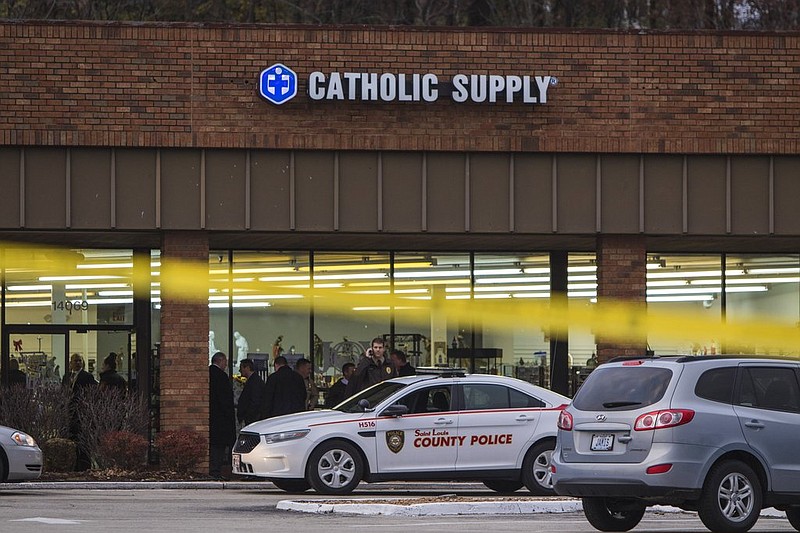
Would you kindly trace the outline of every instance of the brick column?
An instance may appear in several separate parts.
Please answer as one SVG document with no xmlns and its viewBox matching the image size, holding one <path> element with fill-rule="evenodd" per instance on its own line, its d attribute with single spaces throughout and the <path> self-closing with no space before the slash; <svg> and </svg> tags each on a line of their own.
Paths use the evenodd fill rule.
<svg viewBox="0 0 800 533">
<path fill-rule="evenodd" d="M 188 300 L 171 296 L 169 286 L 162 286 L 161 299 L 160 397 L 160 426 L 162 431 L 175 430 L 192 430 L 198 432 L 204 441 L 208 441 L 209 406 L 208 401 L 209 390 L 208 373 L 208 333 L 209 315 L 207 301 L 207 289 L 208 279 L 197 279 L 199 294 L 206 295 L 203 299 Z M 162 266 L 171 260 L 183 263 L 196 261 L 206 266 L 207 271 L 209 249 L 207 233 L 202 232 L 166 232 L 162 241 Z M 198 469 L 207 470 L 207 463 L 198 465 Z"/>
<path fill-rule="evenodd" d="M 597 254 L 598 302 L 601 306 L 604 301 L 622 301 L 641 306 L 641 311 L 646 313 L 646 256 L 645 237 L 638 235 L 603 235 L 598 238 L 598 250 Z M 612 339 L 605 340 L 599 332 L 596 336 L 598 362 L 603 362 L 613 357 L 626 355 L 631 356 L 646 355 L 647 338 L 633 337 L 623 341 Z"/>
</svg>

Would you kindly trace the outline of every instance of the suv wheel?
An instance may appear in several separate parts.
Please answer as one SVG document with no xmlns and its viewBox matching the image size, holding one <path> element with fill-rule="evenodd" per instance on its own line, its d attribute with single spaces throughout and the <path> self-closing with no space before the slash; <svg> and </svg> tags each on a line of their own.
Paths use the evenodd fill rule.
<svg viewBox="0 0 800 533">
<path fill-rule="evenodd" d="M 340 441 L 329 441 L 321 444 L 310 455 L 307 468 L 307 477 L 312 487 L 320 494 L 342 495 L 351 493 L 360 482 L 363 475 L 363 462 L 360 454 L 354 446 L 346 442 Z"/>
<path fill-rule="evenodd" d="M 706 480 L 700 499 L 698 509 L 699 516 L 704 525 L 713 532 L 743 533 L 749 531 L 755 524 L 759 517 L 762 505 L 762 493 L 758 477 L 750 467 L 741 461 L 725 461 L 712 468 Z"/>
<path fill-rule="evenodd" d="M 800 507 L 793 507 L 786 510 L 786 514 L 787 518 L 792 526 L 798 531 L 800 531 Z"/>
<path fill-rule="evenodd" d="M 522 480 L 525 486 L 532 494 L 542 496 L 551 496 L 555 495 L 552 483 L 551 461 L 553 450 L 555 446 L 555 441 L 546 441 L 533 446 L 526 455 L 522 465 Z"/>
<path fill-rule="evenodd" d="M 633 500 L 626 500 L 607 498 L 583 498 L 582 501 L 584 513 L 587 519 L 592 526 L 600 531 L 613 532 L 627 531 L 639 524 L 645 512 L 645 506 Z"/>
</svg>

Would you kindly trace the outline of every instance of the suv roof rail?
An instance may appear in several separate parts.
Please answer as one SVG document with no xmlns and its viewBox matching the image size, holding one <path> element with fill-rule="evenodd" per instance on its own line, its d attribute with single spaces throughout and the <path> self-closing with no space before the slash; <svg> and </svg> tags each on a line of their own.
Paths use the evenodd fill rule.
<svg viewBox="0 0 800 533">
<path fill-rule="evenodd" d="M 607 361 L 609 363 L 614 362 L 627 361 L 647 359 L 659 359 L 663 356 L 652 354 L 651 355 L 631 356 L 618 356 L 614 357 Z"/>
</svg>

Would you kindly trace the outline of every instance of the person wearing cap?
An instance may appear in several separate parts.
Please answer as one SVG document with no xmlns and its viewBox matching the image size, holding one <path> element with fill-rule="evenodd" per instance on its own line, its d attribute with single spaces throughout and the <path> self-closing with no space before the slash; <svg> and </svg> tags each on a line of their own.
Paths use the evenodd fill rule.
<svg viewBox="0 0 800 533">
<path fill-rule="evenodd" d="M 124 392 L 127 388 L 126 380 L 117 372 L 117 353 L 111 352 L 103 361 L 102 369 L 99 376 L 100 378 L 99 386 L 104 389 L 108 388 L 113 389 L 117 389 Z"/>
</svg>

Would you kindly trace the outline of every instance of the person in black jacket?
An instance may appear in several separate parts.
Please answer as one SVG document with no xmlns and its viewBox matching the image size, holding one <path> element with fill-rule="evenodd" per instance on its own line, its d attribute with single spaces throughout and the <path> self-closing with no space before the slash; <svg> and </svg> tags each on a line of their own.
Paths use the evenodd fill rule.
<svg viewBox="0 0 800 533">
<path fill-rule="evenodd" d="M 385 358 L 385 341 L 380 336 L 372 340 L 370 348 L 361 357 L 352 378 L 347 385 L 346 396 L 349 397 L 384 380 L 396 377 L 396 373 L 393 365 Z"/>
<path fill-rule="evenodd" d="M 285 357 L 281 356 L 274 359 L 275 371 L 267 378 L 265 390 L 266 417 L 272 417 L 304 411 L 306 404 L 306 387 L 303 377 L 289 367 Z"/>
<path fill-rule="evenodd" d="M 9 387 L 20 386 L 25 389 L 27 385 L 27 378 L 25 373 L 19 369 L 19 363 L 15 358 L 11 358 L 9 362 L 9 379 L 8 383 Z"/>
<path fill-rule="evenodd" d="M 355 370 L 355 365 L 349 362 L 342 365 L 342 371 L 343 377 L 336 381 L 329 389 L 325 397 L 325 408 L 333 408 L 347 398 L 346 393 L 346 387 Z"/>
<path fill-rule="evenodd" d="M 237 419 L 247 425 L 266 417 L 264 400 L 265 388 L 265 384 L 263 380 L 255 370 L 255 366 L 253 360 L 246 358 L 239 362 L 239 373 L 247 379 L 239 397 L 237 409 Z"/>
<path fill-rule="evenodd" d="M 91 459 L 80 443 L 81 426 L 79 412 L 82 403 L 81 399 L 85 390 L 97 386 L 97 382 L 92 374 L 84 370 L 84 359 L 79 353 L 73 353 L 70 357 L 69 367 L 71 371 L 65 375 L 62 381 L 62 385 L 70 393 L 69 406 L 69 438 L 77 444 L 76 471 L 85 471 L 91 467 Z"/>
<path fill-rule="evenodd" d="M 126 391 L 127 387 L 126 381 L 117 371 L 117 354 L 111 351 L 108 356 L 104 359 L 102 370 L 100 374 L 100 388 L 106 388 L 117 389 L 122 392 Z"/>
<path fill-rule="evenodd" d="M 229 378 L 224 369 L 227 367 L 227 356 L 222 352 L 216 352 L 212 358 L 212 363 L 209 368 L 209 384 L 210 388 L 209 401 L 209 475 L 215 479 L 223 479 L 221 469 L 224 464 L 230 464 L 231 447 L 236 440 L 236 428 L 232 386 Z"/>
<path fill-rule="evenodd" d="M 390 358 L 396 370 L 398 377 L 411 376 L 416 375 L 416 370 L 409 362 L 408 364 L 406 353 L 400 350 L 392 350 L 390 353 Z"/>
</svg>

